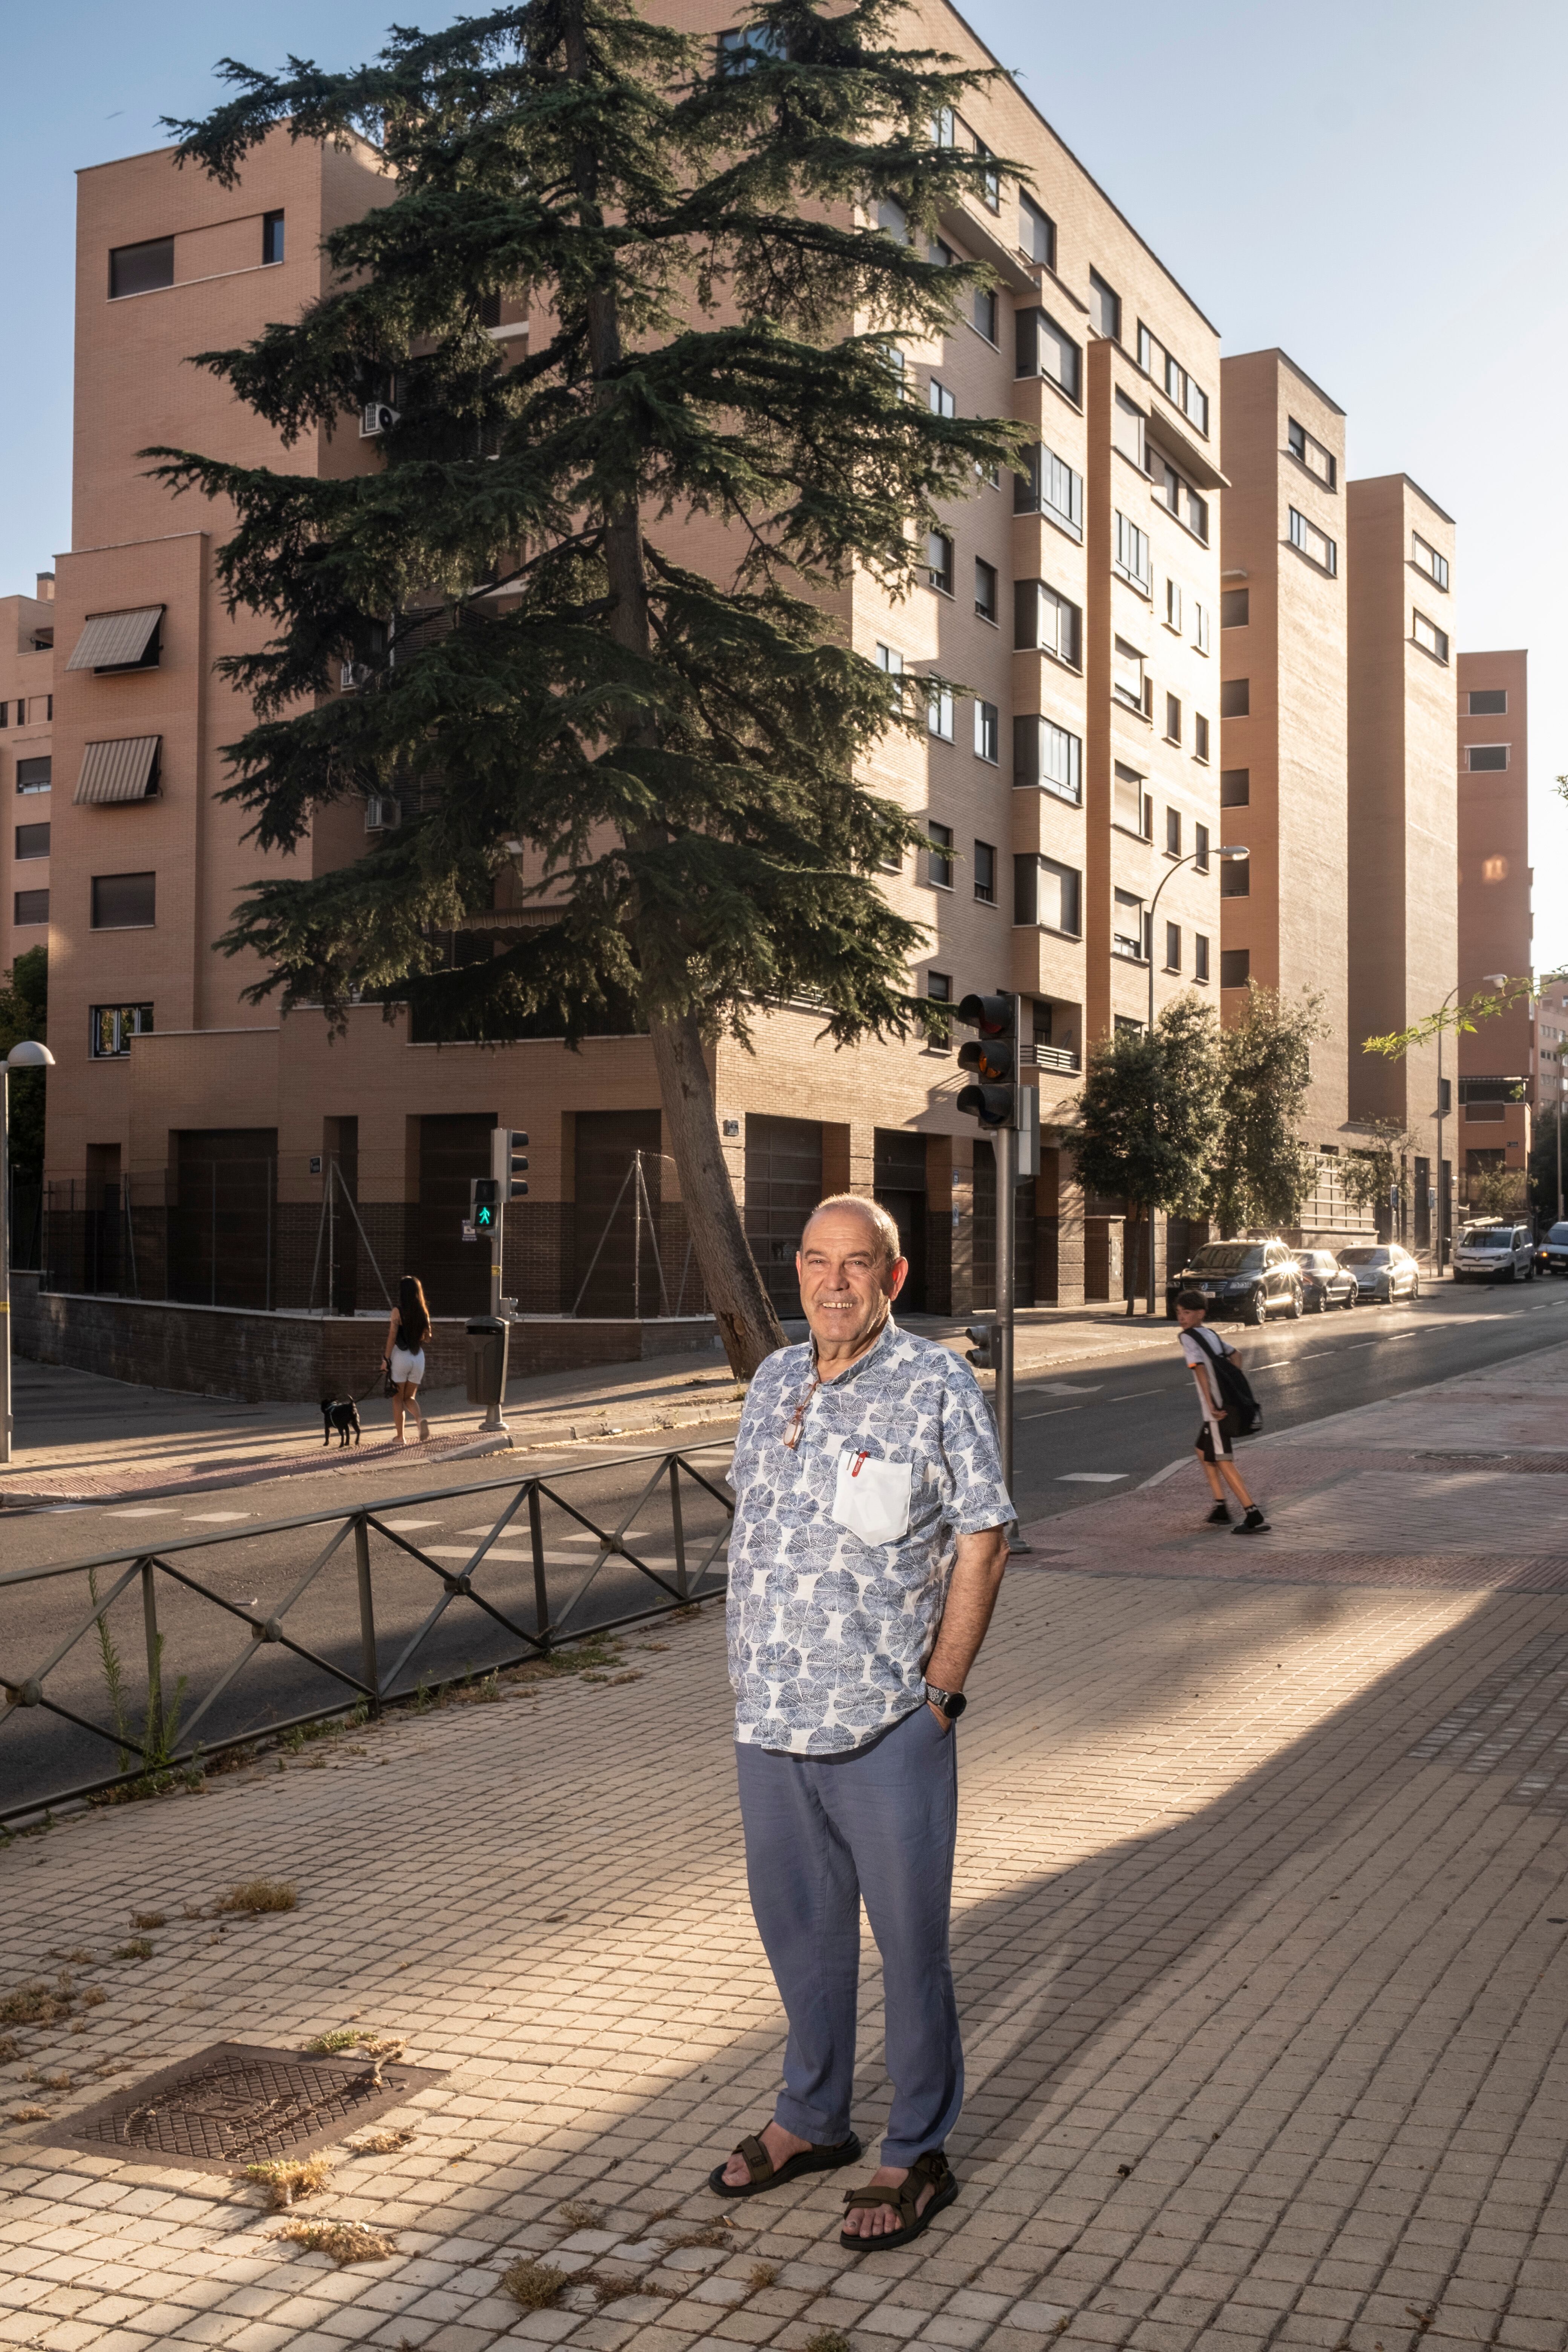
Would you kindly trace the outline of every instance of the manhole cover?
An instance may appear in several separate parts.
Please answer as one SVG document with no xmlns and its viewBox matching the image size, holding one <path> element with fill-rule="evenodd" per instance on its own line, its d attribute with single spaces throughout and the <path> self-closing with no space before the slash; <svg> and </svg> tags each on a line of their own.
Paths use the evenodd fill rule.
<svg viewBox="0 0 1568 2352">
<path fill-rule="evenodd" d="M 188 2169 L 222 2171 L 276 2158 L 302 2155 L 331 2144 L 443 2077 L 437 2071 L 357 2056 L 317 2056 L 223 2042 L 114 2095 L 37 2137 L 42 2141 L 121 2154 L 129 2160 Z"/>
</svg>

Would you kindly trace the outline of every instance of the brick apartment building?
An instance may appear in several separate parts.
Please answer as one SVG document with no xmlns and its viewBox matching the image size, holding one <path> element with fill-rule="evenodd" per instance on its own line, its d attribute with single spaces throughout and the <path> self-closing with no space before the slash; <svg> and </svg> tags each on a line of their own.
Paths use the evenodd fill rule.
<svg viewBox="0 0 1568 2352">
<path fill-rule="evenodd" d="M 1314 1065 L 1313 1139 L 1331 1148 L 1356 1110 L 1353 1037 L 1425 1009 L 1452 984 L 1453 669 L 1410 629 L 1409 531 L 1451 556 L 1450 526 L 1405 482 L 1343 486 L 1341 413 L 1279 352 L 1220 364 L 1217 331 L 1010 79 L 997 79 L 950 134 L 1026 163 L 1031 191 L 1004 177 L 943 220 L 942 241 L 998 274 L 943 339 L 903 346 L 911 397 L 1026 423 L 1028 464 L 954 505 L 929 548 L 925 586 L 896 606 L 862 578 L 845 603 L 854 645 L 886 667 L 960 677 L 970 693 L 933 706 L 926 740 L 889 741 L 868 778 L 921 818 L 931 844 L 885 887 L 931 933 L 912 981 L 935 999 L 1008 986 L 1027 997 L 1043 1129 L 1042 1174 L 1021 1192 L 1019 1297 L 1068 1303 L 1121 1295 L 1121 1202 L 1083 1199 L 1069 1140 L 1085 1042 L 1146 1016 L 1151 958 L 1157 1005 L 1192 986 L 1220 1001 L 1240 970 L 1330 994 L 1336 1038 Z M 635 1035 L 483 1048 L 429 1041 L 364 1006 L 335 1043 L 318 1016 L 242 1003 L 253 969 L 212 949 L 262 860 L 222 802 L 222 750 L 249 721 L 213 660 L 260 643 L 265 625 L 225 614 L 213 577 L 224 516 L 150 482 L 135 453 L 153 442 L 339 476 L 375 467 L 378 444 L 353 415 L 289 448 L 185 355 L 247 341 L 322 290 L 321 235 L 389 194 L 368 159 L 272 138 L 226 192 L 159 152 L 84 171 L 79 182 L 74 520 L 53 600 L 5 600 L 0 693 L 26 697 L 27 727 L 0 734 L 1 784 L 32 792 L 52 750 L 52 793 L 16 801 L 53 856 L 7 829 L 3 958 L 44 934 L 35 890 L 46 887 L 51 982 L 47 1161 L 53 1286 L 247 1307 L 376 1307 L 376 1269 L 425 1273 L 438 1312 L 476 1305 L 483 1273 L 458 1230 L 493 1123 L 531 1131 L 532 1195 L 509 1220 L 505 1287 L 535 1315 L 700 1307 L 647 1044 Z M 915 1042 L 834 1052 L 806 1012 L 760 1018 L 753 1055 L 721 1044 L 714 1075 L 723 1137 L 752 1244 L 781 1309 L 795 1305 L 792 1256 L 805 1208 L 825 1188 L 874 1189 L 898 1217 L 912 1260 L 911 1304 L 960 1313 L 992 1302 L 995 1194 L 993 1152 L 955 1109 L 956 1058 Z M 1357 493 L 1367 582 L 1361 625 L 1381 678 L 1362 729 L 1399 752 L 1388 781 L 1356 761 L 1355 578 Z M 322 812 L 301 855 L 319 871 L 348 859 L 395 810 L 360 803 Z M 913 36 L 984 69 L 992 58 L 942 0 L 921 0 Z M 1220 899 L 1220 828 L 1245 823 L 1250 898 Z M 1358 860 L 1376 903 L 1377 969 L 1356 944 Z M 1329 1172 L 1312 1229 L 1353 1231 Z M 1447 810 L 1424 797 L 1446 707 Z M 1222 631 L 1221 498 L 1241 516 L 1231 538 Z M 524 351 L 529 320 L 504 311 L 493 333 Z M 631 1152 L 645 1154 L 646 1213 L 626 1187 Z M 521 920 L 502 890 L 476 929 Z M 1222 765 L 1252 780 L 1222 814 Z M 1220 465 L 1222 392 L 1240 407 Z M 721 14 L 683 9 L 683 20 L 719 33 Z"/>
<path fill-rule="evenodd" d="M 1523 650 L 1461 653 L 1458 663 L 1459 854 L 1458 862 L 1459 979 L 1462 996 L 1474 995 L 1489 974 L 1528 975 L 1532 964 L 1531 875 L 1528 827 L 1528 656 Z M 1562 1007 L 1545 999 L 1537 1010 L 1524 1000 L 1458 1040 L 1458 1196 L 1467 1198 L 1466 1178 L 1489 1163 L 1521 1172 L 1528 1166 L 1532 1109 L 1546 1091 L 1555 1096 L 1560 1067 L 1555 1033 L 1561 1034 Z"/>
</svg>

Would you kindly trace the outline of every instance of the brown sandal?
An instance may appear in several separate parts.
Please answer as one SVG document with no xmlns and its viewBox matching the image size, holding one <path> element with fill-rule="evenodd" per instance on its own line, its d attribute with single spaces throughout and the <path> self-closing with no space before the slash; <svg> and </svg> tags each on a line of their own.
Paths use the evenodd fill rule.
<svg viewBox="0 0 1568 2352">
<path fill-rule="evenodd" d="M 942 2150 L 930 2150 L 921 2155 L 910 2168 L 903 2183 L 897 2188 L 868 2187 L 844 2194 L 846 2210 L 893 2208 L 900 2216 L 900 2227 L 884 2234 L 863 2236 L 840 2230 L 840 2245 L 856 2252 L 886 2250 L 908 2243 L 923 2232 L 935 2215 L 956 2200 L 959 2186 Z M 920 2193 L 928 2184 L 935 2190 L 923 2210 L 916 2210 Z"/>
<path fill-rule="evenodd" d="M 785 2159 L 783 2164 L 775 2167 L 759 2136 L 751 2136 L 742 2140 L 736 2150 L 747 2166 L 749 2179 L 743 2184 L 731 2184 L 723 2179 L 725 2167 L 720 2164 L 710 2173 L 708 2185 L 716 2194 L 728 2199 L 746 2198 L 784 2185 L 790 2180 L 809 2172 L 837 2168 L 858 2159 L 864 2150 L 858 2137 L 853 2133 L 837 2145 L 815 2145 Z"/>
</svg>

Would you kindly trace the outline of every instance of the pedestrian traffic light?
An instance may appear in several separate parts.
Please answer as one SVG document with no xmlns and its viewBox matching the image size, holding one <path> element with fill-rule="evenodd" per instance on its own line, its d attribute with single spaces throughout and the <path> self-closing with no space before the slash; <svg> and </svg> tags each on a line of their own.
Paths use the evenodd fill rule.
<svg viewBox="0 0 1568 2352">
<path fill-rule="evenodd" d="M 498 1197 L 502 1203 L 526 1196 L 529 1189 L 522 1178 L 530 1164 L 525 1151 L 529 1139 L 527 1132 L 499 1128 L 492 1131 L 491 1172 L 500 1189 Z"/>
<path fill-rule="evenodd" d="M 1016 1120 L 1016 1000 L 1011 994 L 967 994 L 958 1006 L 958 1021 L 978 1032 L 975 1041 L 962 1045 L 957 1058 L 961 1068 L 974 1073 L 974 1081 L 961 1088 L 955 1102 L 959 1112 L 974 1117 L 984 1128 L 996 1129 L 1012 1126 Z"/>
<path fill-rule="evenodd" d="M 470 1180 L 470 1222 L 479 1234 L 494 1234 L 498 1222 L 501 1187 L 495 1177 L 478 1177 Z"/>
<path fill-rule="evenodd" d="M 977 1344 L 966 1349 L 967 1360 L 979 1370 L 995 1370 L 999 1360 L 996 1346 L 998 1326 L 993 1321 L 967 1328 L 965 1337 Z"/>
</svg>

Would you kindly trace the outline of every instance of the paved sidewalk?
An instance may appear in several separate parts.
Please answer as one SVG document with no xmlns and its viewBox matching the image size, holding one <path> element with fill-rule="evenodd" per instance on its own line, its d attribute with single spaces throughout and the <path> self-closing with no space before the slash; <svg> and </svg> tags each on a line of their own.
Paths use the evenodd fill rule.
<svg viewBox="0 0 1568 2352">
<path fill-rule="evenodd" d="M 955 1967 L 967 2026 L 969 2098 L 951 2149 L 963 2193 L 913 2249 L 878 2259 L 840 2251 L 830 2178 L 721 2209 L 701 2185 L 709 2166 L 770 2110 L 782 2022 L 745 1901 L 719 1622 L 711 1613 L 626 1644 L 617 1677 L 519 1685 L 503 1702 L 401 1718 L 165 1801 L 73 1821 L 0 1851 L 5 1990 L 65 1965 L 107 1997 L 67 2021 L 16 2029 L 0 2115 L 39 2104 L 63 2121 L 106 2085 L 226 2038 L 287 2046 L 352 2021 L 409 2036 L 409 2057 L 445 2074 L 389 2121 L 413 2134 L 400 2150 L 338 2161 L 326 2191 L 301 2210 L 392 2231 L 395 2254 L 345 2269 L 282 2242 L 250 2187 L 66 2150 L 38 2120 L 0 2128 L 0 2343 L 131 2352 L 174 2345 L 316 2352 L 354 2342 L 473 2352 L 500 2341 L 659 2352 L 847 2336 L 858 2352 L 906 2342 L 1004 2352 L 1231 2352 L 1568 2347 L 1568 1480 L 1546 1451 L 1514 1446 L 1506 1371 L 1425 1391 L 1415 1442 L 1397 1402 L 1247 1450 L 1276 1531 L 1254 1543 L 1198 1528 L 1207 1497 L 1195 1467 L 1039 1527 L 1040 1549 L 1012 1569 L 963 1724 Z M 183 1914 L 258 1872 L 295 1881 L 299 1911 L 223 1927 Z M 875 1951 L 867 1942 L 857 2124 L 871 2138 L 886 2113 Z M 576 2274 L 559 2307 L 525 2315 L 500 2289 L 506 2265 L 529 2252 Z M 146 1960 L 108 1958 L 147 1909 L 167 1915 Z M 1531 1358 L 1529 1395 L 1568 1391 L 1566 1349 Z"/>
</svg>

